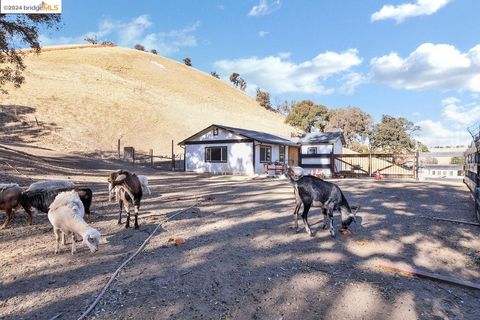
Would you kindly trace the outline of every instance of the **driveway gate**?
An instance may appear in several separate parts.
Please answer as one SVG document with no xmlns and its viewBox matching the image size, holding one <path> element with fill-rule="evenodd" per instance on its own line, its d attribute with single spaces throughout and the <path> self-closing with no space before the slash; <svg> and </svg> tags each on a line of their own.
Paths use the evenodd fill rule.
<svg viewBox="0 0 480 320">
<path fill-rule="evenodd" d="M 414 152 L 410 154 L 339 154 L 333 155 L 333 167 L 334 177 L 372 177 L 378 172 L 381 176 L 391 178 L 415 178 L 416 176 L 417 161 L 418 157 Z"/>
</svg>

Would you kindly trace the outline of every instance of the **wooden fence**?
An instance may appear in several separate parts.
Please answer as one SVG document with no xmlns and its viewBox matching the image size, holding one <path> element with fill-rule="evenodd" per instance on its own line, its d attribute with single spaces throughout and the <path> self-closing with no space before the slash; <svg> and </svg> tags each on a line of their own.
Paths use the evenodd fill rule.
<svg viewBox="0 0 480 320">
<path fill-rule="evenodd" d="M 470 190 L 474 199 L 475 212 L 478 220 L 480 222 L 480 167 L 480 154 L 475 145 L 473 143 L 472 146 L 466 151 L 465 156 L 465 173 L 464 182 Z"/>
</svg>

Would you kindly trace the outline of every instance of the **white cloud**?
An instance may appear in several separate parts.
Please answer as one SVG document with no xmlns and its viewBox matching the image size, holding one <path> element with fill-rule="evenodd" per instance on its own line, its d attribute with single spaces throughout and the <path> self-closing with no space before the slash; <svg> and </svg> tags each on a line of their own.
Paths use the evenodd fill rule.
<svg viewBox="0 0 480 320">
<path fill-rule="evenodd" d="M 329 51 L 322 53 L 311 59 L 298 64 L 292 62 L 288 59 L 289 55 L 283 54 L 276 56 L 269 56 L 262 58 L 255 57 L 232 60 L 221 60 L 214 63 L 215 69 L 226 75 L 236 72 L 247 81 L 249 88 L 254 87 L 258 87 L 263 88 L 273 94 L 290 93 L 305 93 L 330 94 L 334 92 L 334 89 L 325 87 L 321 82 L 335 75 L 343 75 L 353 67 L 359 65 L 362 61 L 356 49 L 349 49 L 340 53 Z"/>
<path fill-rule="evenodd" d="M 420 126 L 422 130 L 418 135 L 418 138 L 421 142 L 430 146 L 445 145 L 467 145 L 471 142 L 471 137 L 467 130 L 467 128 L 480 120 L 480 104 L 476 102 L 466 104 L 462 104 L 462 101 L 455 97 L 449 97 L 442 100 L 442 106 L 441 117 L 439 121 L 425 120 L 415 123 Z"/>
<path fill-rule="evenodd" d="M 441 122 L 437 122 L 430 120 L 423 120 L 414 124 L 421 126 L 421 131 L 418 135 L 418 140 L 430 147 L 437 146 L 446 146 L 467 145 L 471 142 L 471 137 L 468 132 L 464 129 L 455 129 L 449 128 Z"/>
<path fill-rule="evenodd" d="M 339 88 L 339 92 L 344 93 L 342 94 L 350 95 L 354 93 L 356 88 L 357 87 L 367 81 L 366 77 L 362 74 L 354 72 L 351 72 L 342 77 L 341 77 L 340 81 L 344 84 Z"/>
<path fill-rule="evenodd" d="M 175 30 L 171 30 L 167 32 L 147 32 L 154 26 L 148 15 L 141 15 L 127 22 L 104 19 L 100 23 L 97 31 L 88 32 L 80 36 L 70 37 L 50 38 L 45 35 L 40 35 L 39 39 L 42 45 L 60 45 L 84 43 L 85 37 L 96 37 L 100 42 L 103 40 L 109 40 L 114 42 L 121 46 L 132 47 L 137 43 L 145 46 L 147 50 L 155 48 L 159 54 L 166 55 L 177 52 L 182 48 L 187 47 L 193 47 L 197 45 L 197 40 L 193 33 L 200 25 L 200 21 L 195 23 L 182 29 Z"/>
<path fill-rule="evenodd" d="M 281 7 L 281 3 L 280 0 L 276 0 L 269 3 L 268 0 L 260 0 L 259 4 L 252 7 L 253 8 L 249 11 L 248 16 L 262 16 L 267 15 L 277 10 Z"/>
<path fill-rule="evenodd" d="M 259 31 L 258 36 L 260 37 L 264 37 L 270 33 L 271 32 L 265 31 Z"/>
<path fill-rule="evenodd" d="M 466 105 L 461 105 L 461 101 L 454 97 L 450 97 L 442 100 L 443 109 L 442 114 L 446 121 L 451 122 L 455 126 L 461 128 L 465 128 L 475 123 L 476 122 L 480 121 L 480 105 L 475 103 Z"/>
<path fill-rule="evenodd" d="M 384 5 L 380 10 L 376 12 L 371 15 L 371 20 L 372 22 L 381 20 L 392 19 L 396 20 L 397 24 L 403 22 L 406 18 L 424 15 L 430 15 L 436 12 L 450 2 L 450 0 L 418 0 L 414 3 L 404 3 L 396 6 L 392 5 Z"/>
<path fill-rule="evenodd" d="M 444 90 L 465 90 L 473 92 L 480 92 L 480 45 L 477 45 L 464 54 L 451 45 L 425 43 L 420 46 L 406 58 L 402 58 L 396 53 L 374 58 L 371 61 L 373 79 L 379 82 L 387 83 L 394 88 L 400 89 L 415 90 L 435 89 Z"/>
</svg>

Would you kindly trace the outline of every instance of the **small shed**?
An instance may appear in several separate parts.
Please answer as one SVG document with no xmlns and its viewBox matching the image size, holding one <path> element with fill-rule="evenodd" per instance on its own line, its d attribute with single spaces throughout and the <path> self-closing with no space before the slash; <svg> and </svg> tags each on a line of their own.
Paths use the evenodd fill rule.
<svg viewBox="0 0 480 320">
<path fill-rule="evenodd" d="M 228 174 L 234 174 L 251 175 L 264 173 L 266 164 L 278 163 L 295 164 L 295 159 L 291 159 L 291 154 L 298 154 L 299 145 L 295 142 L 286 137 L 283 137 L 268 133 L 245 129 L 213 124 L 208 127 L 196 133 L 190 137 L 180 142 L 179 145 L 184 147 L 185 171 L 201 173 Z M 291 149 L 297 149 L 297 153 L 293 153 Z"/>
<path fill-rule="evenodd" d="M 301 144 L 300 161 L 300 166 L 306 171 L 312 174 L 318 174 L 322 173 L 329 178 L 333 176 L 332 168 L 333 168 L 334 155 L 342 154 L 345 143 L 344 135 L 342 131 L 336 131 L 334 132 L 317 132 L 309 133 L 302 137 L 297 141 Z"/>
</svg>

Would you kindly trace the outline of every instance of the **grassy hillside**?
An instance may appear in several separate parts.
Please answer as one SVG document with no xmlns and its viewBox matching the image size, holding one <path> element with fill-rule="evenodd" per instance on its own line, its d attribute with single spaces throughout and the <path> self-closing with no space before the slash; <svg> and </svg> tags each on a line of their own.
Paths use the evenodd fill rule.
<svg viewBox="0 0 480 320">
<path fill-rule="evenodd" d="M 253 98 L 210 75 L 166 58 L 137 50 L 117 47 L 77 47 L 68 48 L 47 48 L 41 55 L 27 54 L 25 58 L 27 69 L 25 73 L 26 83 L 19 89 L 10 89 L 9 95 L 0 97 L 0 110 L 11 114 L 15 108 L 25 122 L 34 125 L 31 129 L 9 124 L 13 130 L 10 134 L 11 141 L 20 141 L 64 151 L 116 150 L 117 139 L 121 137 L 122 145 L 132 145 L 141 150 L 154 149 L 156 154 L 165 154 L 170 151 L 172 138 L 176 143 L 213 123 L 264 131 L 288 136 L 294 129 L 284 124 L 284 117 L 260 107 Z M 35 116 L 41 125 L 36 125 Z"/>
</svg>

